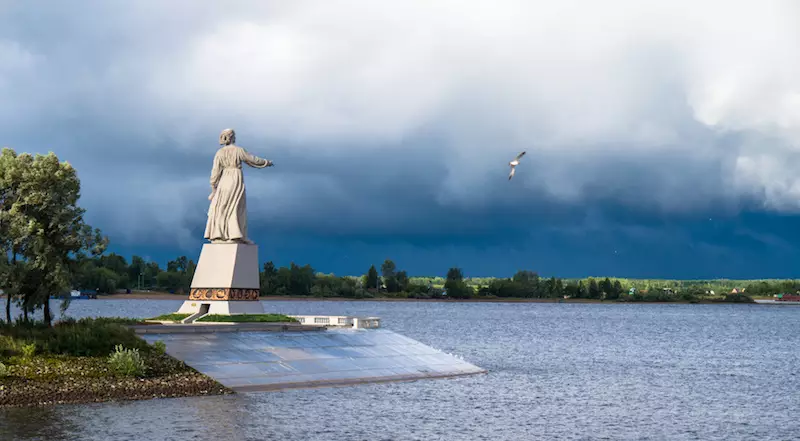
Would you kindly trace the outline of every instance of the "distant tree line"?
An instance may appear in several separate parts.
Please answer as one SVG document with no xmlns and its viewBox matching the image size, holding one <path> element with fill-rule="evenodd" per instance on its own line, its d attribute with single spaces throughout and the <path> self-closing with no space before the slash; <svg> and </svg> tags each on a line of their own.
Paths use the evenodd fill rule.
<svg viewBox="0 0 800 441">
<path fill-rule="evenodd" d="M 406 270 L 400 270 L 392 260 L 386 259 L 377 269 L 374 264 L 361 276 L 342 276 L 320 273 L 309 265 L 276 266 L 272 261 L 264 263 L 260 272 L 261 296 L 301 296 L 334 297 L 362 299 L 378 297 L 424 299 L 514 298 L 527 299 L 557 299 L 564 298 L 621 301 L 693 301 L 726 296 L 733 292 L 753 296 L 767 296 L 800 290 L 800 280 L 761 280 L 743 281 L 727 280 L 691 281 L 608 278 L 565 279 L 554 277 L 542 277 L 531 270 L 520 270 L 510 278 L 466 278 L 461 268 L 451 267 L 444 277 L 410 277 Z M 96 256 L 82 256 L 71 279 L 73 288 L 97 290 L 100 294 L 131 290 L 152 290 L 183 294 L 188 292 L 196 266 L 194 261 L 184 256 L 169 261 L 164 269 L 155 262 L 149 262 L 138 256 L 133 256 L 129 264 L 123 256 L 112 253 Z"/>
</svg>

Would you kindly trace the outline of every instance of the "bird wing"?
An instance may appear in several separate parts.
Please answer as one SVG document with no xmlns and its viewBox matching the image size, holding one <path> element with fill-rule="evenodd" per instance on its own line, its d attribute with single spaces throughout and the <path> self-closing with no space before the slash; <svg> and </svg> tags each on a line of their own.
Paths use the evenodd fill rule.
<svg viewBox="0 0 800 441">
<path fill-rule="evenodd" d="M 523 151 L 517 155 L 515 159 L 518 160 L 523 157 L 526 153 L 526 151 Z"/>
<path fill-rule="evenodd" d="M 515 167 L 511 167 L 511 170 L 509 174 L 508 179 L 511 180 L 515 173 Z"/>
</svg>

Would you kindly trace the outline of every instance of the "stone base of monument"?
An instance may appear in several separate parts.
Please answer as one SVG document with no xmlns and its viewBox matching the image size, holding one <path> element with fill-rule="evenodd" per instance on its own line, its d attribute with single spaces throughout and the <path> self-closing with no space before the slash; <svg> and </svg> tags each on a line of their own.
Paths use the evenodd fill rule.
<svg viewBox="0 0 800 441">
<path fill-rule="evenodd" d="M 260 283 L 257 245 L 232 243 L 212 243 L 203 245 L 190 289 L 189 297 L 177 312 L 183 314 L 193 314 L 183 322 L 190 323 L 206 314 L 232 315 L 237 314 L 264 314 L 263 307 L 259 300 Z"/>
</svg>

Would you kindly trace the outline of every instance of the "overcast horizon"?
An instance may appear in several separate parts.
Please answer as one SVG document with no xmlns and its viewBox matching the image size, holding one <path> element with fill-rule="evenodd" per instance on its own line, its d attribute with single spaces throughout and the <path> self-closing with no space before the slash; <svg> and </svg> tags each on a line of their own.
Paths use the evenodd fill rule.
<svg viewBox="0 0 800 441">
<path fill-rule="evenodd" d="M 145 256 L 162 264 L 180 254 L 197 261 L 206 220 L 211 163 L 222 128 L 236 129 L 237 144 L 276 163 L 271 169 L 245 169 L 250 237 L 258 244 L 260 261 L 308 263 L 320 272 L 357 275 L 389 258 L 411 275 L 443 276 L 451 266 L 461 267 L 467 277 L 510 276 L 520 268 L 560 277 L 610 276 L 634 278 L 706 279 L 800 278 L 795 264 L 800 255 L 800 3 L 789 1 L 638 2 L 631 0 L 545 2 L 513 0 L 491 2 L 339 1 L 114 1 L 32 2 L 0 0 L 0 144 L 20 152 L 55 153 L 78 169 L 87 221 L 110 237 L 112 252 Z M 510 182 L 508 162 L 521 150 L 528 151 Z"/>
</svg>

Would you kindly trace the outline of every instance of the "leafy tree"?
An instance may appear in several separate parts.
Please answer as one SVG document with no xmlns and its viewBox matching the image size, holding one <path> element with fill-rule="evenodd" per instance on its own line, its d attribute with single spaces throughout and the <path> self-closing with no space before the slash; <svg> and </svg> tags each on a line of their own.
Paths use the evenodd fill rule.
<svg viewBox="0 0 800 441">
<path fill-rule="evenodd" d="M 612 287 L 610 299 L 618 299 L 623 293 L 623 288 L 619 280 L 615 280 Z"/>
<path fill-rule="evenodd" d="M 68 162 L 60 162 L 55 154 L 42 155 L 16 154 L 12 149 L 3 149 L 0 161 L 0 175 L 3 182 L 3 219 L 8 222 L 7 230 L 11 237 L 5 241 L 11 246 L 9 252 L 12 265 L 9 292 L 22 304 L 24 314 L 43 308 L 45 321 L 49 326 L 52 318 L 49 299 L 51 294 L 66 291 L 81 260 L 81 256 L 88 252 L 96 256 L 102 254 L 107 244 L 107 239 L 101 237 L 99 230 L 93 229 L 83 221 L 84 210 L 77 205 L 80 194 L 80 183 L 75 170 Z M 32 275 L 40 280 L 35 288 L 25 283 Z"/>
<path fill-rule="evenodd" d="M 447 278 L 444 287 L 449 297 L 460 299 L 463 298 L 469 298 L 472 294 L 472 289 L 464 281 L 462 269 L 455 267 L 448 269 Z"/>
<path fill-rule="evenodd" d="M 410 282 L 409 283 L 409 278 L 406 271 L 404 270 L 396 273 L 395 278 L 397 283 L 398 289 L 401 292 L 408 291 Z"/>
<path fill-rule="evenodd" d="M 600 282 L 599 282 L 598 286 L 600 293 L 600 298 L 615 298 L 613 290 L 613 285 L 609 278 L 606 278 Z"/>
<path fill-rule="evenodd" d="M 600 288 L 599 287 L 595 279 L 590 279 L 589 281 L 588 294 L 588 298 L 595 299 L 596 299 L 600 298 L 601 294 Z"/>
<path fill-rule="evenodd" d="M 185 280 L 183 273 L 172 271 L 164 271 L 166 272 L 161 272 L 156 276 L 157 284 L 160 287 L 170 292 L 176 292 L 180 290 L 184 286 Z"/>
<path fill-rule="evenodd" d="M 163 272 L 162 271 L 157 262 L 153 262 L 151 261 L 146 264 L 144 268 L 143 275 L 143 282 L 146 286 L 151 287 L 159 286 L 156 279 L 159 273 Z"/>
<path fill-rule="evenodd" d="M 265 295 L 270 295 L 274 294 L 277 287 L 277 277 L 278 273 L 273 262 L 269 261 L 263 264 L 263 270 L 261 273 L 261 286 L 260 291 L 262 296 Z"/>
<path fill-rule="evenodd" d="M 131 284 L 132 282 L 134 287 L 141 288 L 139 285 L 142 276 L 145 269 L 146 263 L 142 257 L 135 255 L 131 257 L 131 262 L 128 268 L 128 279 Z"/>
<path fill-rule="evenodd" d="M 386 278 L 395 277 L 396 266 L 394 262 L 387 258 L 381 266 L 381 273 L 382 277 Z"/>
<path fill-rule="evenodd" d="M 381 272 L 385 286 L 386 286 L 387 292 L 392 293 L 400 291 L 398 283 L 396 277 L 396 266 L 394 262 L 387 258 L 381 266 Z"/>
<path fill-rule="evenodd" d="M 378 289 L 378 273 L 374 265 L 371 265 L 369 269 L 367 274 L 367 278 L 366 287 L 369 289 Z"/>
<path fill-rule="evenodd" d="M 313 268 L 309 265 L 305 265 L 301 267 L 292 262 L 289 269 L 290 275 L 290 279 L 289 292 L 298 295 L 310 295 L 315 276 Z"/>
</svg>

